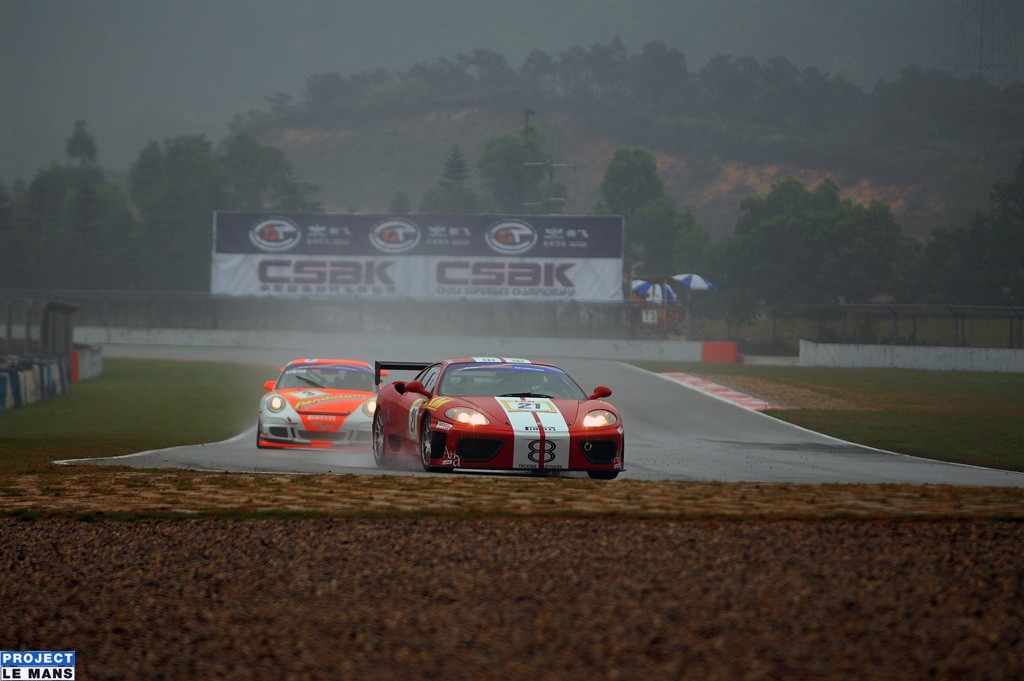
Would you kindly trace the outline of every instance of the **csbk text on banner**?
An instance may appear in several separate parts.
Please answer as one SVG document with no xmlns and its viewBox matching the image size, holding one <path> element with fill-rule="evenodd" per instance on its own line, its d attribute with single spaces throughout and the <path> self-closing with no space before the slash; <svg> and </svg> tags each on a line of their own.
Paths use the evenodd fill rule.
<svg viewBox="0 0 1024 681">
<path fill-rule="evenodd" d="M 580 301 L 621 302 L 623 219 L 617 216 L 588 216 L 426 215 L 396 216 L 361 214 L 282 214 L 215 212 L 210 292 L 222 296 L 284 296 L 342 298 L 363 296 L 420 299 L 506 299 L 512 300 L 569 299 Z"/>
</svg>

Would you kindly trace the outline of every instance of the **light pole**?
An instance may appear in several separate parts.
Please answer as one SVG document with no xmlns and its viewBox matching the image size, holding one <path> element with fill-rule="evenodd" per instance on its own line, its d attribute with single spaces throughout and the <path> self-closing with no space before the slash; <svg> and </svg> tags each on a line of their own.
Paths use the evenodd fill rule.
<svg viewBox="0 0 1024 681">
<path fill-rule="evenodd" d="M 525 214 L 529 198 L 529 147 L 530 125 L 530 117 L 536 113 L 531 109 L 528 108 L 524 110 L 524 121 L 523 138 L 524 142 L 523 149 L 523 164 L 522 168 L 523 180 L 522 205 L 523 211 Z"/>
</svg>

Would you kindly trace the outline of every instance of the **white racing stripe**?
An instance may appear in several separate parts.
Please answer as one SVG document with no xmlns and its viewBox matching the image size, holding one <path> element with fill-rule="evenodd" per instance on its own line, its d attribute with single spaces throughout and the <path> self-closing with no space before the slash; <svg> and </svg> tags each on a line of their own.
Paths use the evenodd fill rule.
<svg viewBox="0 0 1024 681">
<path fill-rule="evenodd" d="M 570 441 L 568 425 L 552 400 L 543 398 L 530 398 L 501 397 L 495 398 L 508 416 L 514 433 L 513 452 L 513 467 L 517 469 L 567 469 L 569 465 L 569 449 Z"/>
</svg>

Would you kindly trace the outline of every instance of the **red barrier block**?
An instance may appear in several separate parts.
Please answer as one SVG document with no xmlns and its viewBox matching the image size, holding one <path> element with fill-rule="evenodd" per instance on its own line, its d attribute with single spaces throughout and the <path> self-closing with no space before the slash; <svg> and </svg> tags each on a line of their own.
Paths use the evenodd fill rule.
<svg viewBox="0 0 1024 681">
<path fill-rule="evenodd" d="M 702 362 L 709 363 L 737 363 L 739 354 L 736 342 L 704 342 L 702 346 Z"/>
</svg>

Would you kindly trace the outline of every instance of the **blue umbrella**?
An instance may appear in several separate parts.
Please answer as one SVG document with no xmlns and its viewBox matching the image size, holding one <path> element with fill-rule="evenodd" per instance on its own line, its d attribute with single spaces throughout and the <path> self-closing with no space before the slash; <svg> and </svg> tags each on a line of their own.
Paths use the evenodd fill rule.
<svg viewBox="0 0 1024 681">
<path fill-rule="evenodd" d="M 678 299 L 671 287 L 665 284 L 656 284 L 642 280 L 633 280 L 631 284 L 632 293 L 643 299 L 653 302 L 674 302 Z"/>
<path fill-rule="evenodd" d="M 672 279 L 678 282 L 682 285 L 691 290 L 715 290 L 717 287 L 700 275 L 688 273 L 686 274 L 679 274 L 672 277 Z"/>
</svg>

